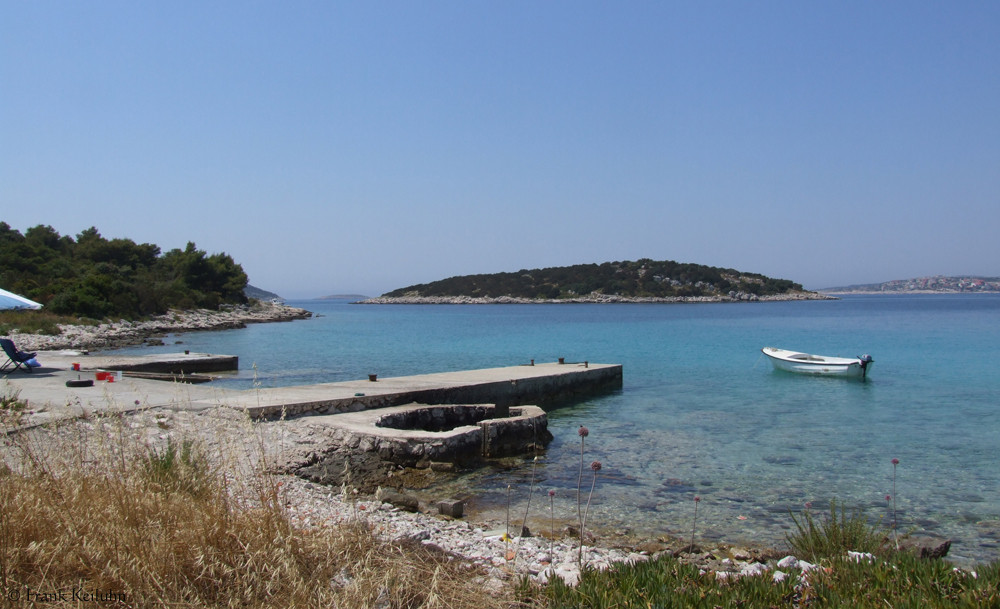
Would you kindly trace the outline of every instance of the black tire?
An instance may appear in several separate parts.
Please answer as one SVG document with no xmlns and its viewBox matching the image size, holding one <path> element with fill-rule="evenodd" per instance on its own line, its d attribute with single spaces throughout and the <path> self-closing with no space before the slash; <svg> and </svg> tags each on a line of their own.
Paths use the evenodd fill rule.
<svg viewBox="0 0 1000 609">
<path fill-rule="evenodd" d="M 94 381 L 91 379 L 82 380 L 84 379 L 79 379 L 75 380 L 69 380 L 65 383 L 67 387 L 90 387 L 94 385 Z"/>
</svg>

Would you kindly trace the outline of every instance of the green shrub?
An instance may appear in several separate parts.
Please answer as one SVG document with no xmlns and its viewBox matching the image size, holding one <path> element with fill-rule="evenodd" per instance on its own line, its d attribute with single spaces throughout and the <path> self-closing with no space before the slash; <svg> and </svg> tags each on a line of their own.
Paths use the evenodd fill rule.
<svg viewBox="0 0 1000 609">
<path fill-rule="evenodd" d="M 179 445 L 172 439 L 168 439 L 167 446 L 162 450 L 150 449 L 144 462 L 146 478 L 155 486 L 171 492 L 181 492 L 197 497 L 205 496 L 211 489 L 209 481 L 214 479 L 206 456 L 195 449 L 192 441 L 184 440 Z"/>
<path fill-rule="evenodd" d="M 855 608 L 884 607 L 960 607 L 975 608 L 1000 606 L 1000 580 L 997 563 L 979 568 L 975 574 L 957 569 L 946 561 L 921 559 L 912 554 L 904 552 L 891 552 L 884 558 L 855 560 L 845 555 L 825 562 L 827 568 L 811 571 L 808 578 L 809 588 L 803 592 L 812 607 L 851 607 Z"/>
<path fill-rule="evenodd" d="M 701 572 L 697 566 L 683 563 L 672 557 L 666 556 L 655 560 L 630 564 L 619 564 L 606 571 L 584 570 L 577 587 L 570 587 L 555 577 L 545 588 L 545 599 L 552 608 L 586 607 L 594 609 L 606 608 L 643 607 L 672 608 L 757 607 L 791 606 L 786 603 L 794 594 L 795 578 L 788 578 L 782 582 L 773 582 L 771 576 L 741 577 L 727 582 L 718 580 L 714 572 Z"/>
<path fill-rule="evenodd" d="M 633 564 L 619 564 L 606 571 L 584 570 L 577 587 L 570 587 L 555 577 L 539 592 L 529 582 L 522 582 L 517 592 L 525 605 L 542 605 L 553 608 L 621 609 L 626 608 L 715 608 L 774 609 L 779 607 L 877 609 L 892 607 L 972 608 L 1000 607 L 1000 562 L 978 567 L 975 573 L 956 569 L 946 561 L 920 559 L 909 553 L 888 552 L 887 556 L 857 559 L 844 555 L 821 561 L 820 566 L 802 576 L 796 569 L 781 581 L 775 581 L 771 571 L 755 576 L 732 576 L 723 580 L 710 571 L 702 572 L 697 566 L 683 563 L 671 556 Z"/>
<path fill-rule="evenodd" d="M 806 510 L 800 520 L 792 512 L 790 514 L 797 531 L 786 536 L 786 540 L 796 553 L 815 562 L 819 559 L 828 557 L 843 556 L 849 551 L 875 553 L 884 547 L 886 539 L 877 526 L 870 525 L 861 510 L 855 510 L 848 516 L 842 504 L 839 510 L 839 520 L 836 500 L 831 500 L 829 516 L 818 524 L 811 511 Z"/>
</svg>

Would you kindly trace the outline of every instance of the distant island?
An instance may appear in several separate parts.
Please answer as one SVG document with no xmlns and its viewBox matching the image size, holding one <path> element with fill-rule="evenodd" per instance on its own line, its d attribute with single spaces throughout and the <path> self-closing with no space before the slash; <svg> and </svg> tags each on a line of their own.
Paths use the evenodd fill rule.
<svg viewBox="0 0 1000 609">
<path fill-rule="evenodd" d="M 742 302 L 766 300 L 789 300 L 830 299 L 827 295 L 804 290 L 801 285 L 786 279 L 776 279 L 759 274 L 689 263 L 641 259 L 636 261 L 610 262 L 508 272 L 459 276 L 428 283 L 409 286 L 361 302 L 368 304 L 464 304 L 566 302 Z"/>
<path fill-rule="evenodd" d="M 927 277 L 889 281 L 881 283 L 855 285 L 818 290 L 823 293 L 833 294 L 866 293 L 995 293 L 1000 292 L 1000 277 L 958 276 L 935 276 Z"/>
<path fill-rule="evenodd" d="M 364 300 L 370 298 L 366 295 L 354 294 L 335 294 L 333 295 L 329 295 L 316 298 L 318 300 L 342 300 L 346 299 L 351 300 Z"/>
</svg>

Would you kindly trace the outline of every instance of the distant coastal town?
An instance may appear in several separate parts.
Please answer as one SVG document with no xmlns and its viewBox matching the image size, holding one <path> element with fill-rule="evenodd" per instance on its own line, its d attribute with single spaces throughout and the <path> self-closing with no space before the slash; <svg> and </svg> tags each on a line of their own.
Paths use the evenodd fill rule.
<svg viewBox="0 0 1000 609">
<path fill-rule="evenodd" d="M 1000 292 L 1000 277 L 958 276 L 934 276 L 928 277 L 889 281 L 881 283 L 857 285 L 823 289 L 818 291 L 825 293 L 995 293 Z"/>
</svg>

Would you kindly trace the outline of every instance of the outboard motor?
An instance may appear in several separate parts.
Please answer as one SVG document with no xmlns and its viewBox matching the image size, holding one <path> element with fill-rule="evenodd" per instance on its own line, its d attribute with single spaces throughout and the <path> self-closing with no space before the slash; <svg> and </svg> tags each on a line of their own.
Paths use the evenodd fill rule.
<svg viewBox="0 0 1000 609">
<path fill-rule="evenodd" d="M 873 363 L 873 358 L 868 354 L 864 354 L 859 357 L 862 373 L 862 377 L 866 379 L 867 368 L 869 363 Z"/>
</svg>

